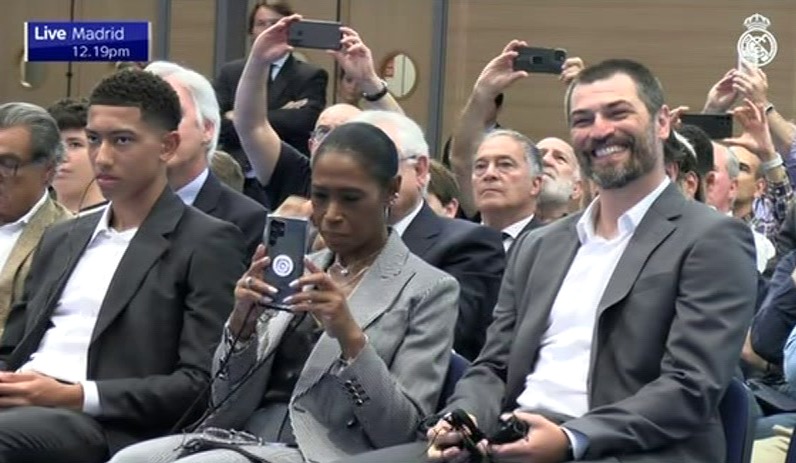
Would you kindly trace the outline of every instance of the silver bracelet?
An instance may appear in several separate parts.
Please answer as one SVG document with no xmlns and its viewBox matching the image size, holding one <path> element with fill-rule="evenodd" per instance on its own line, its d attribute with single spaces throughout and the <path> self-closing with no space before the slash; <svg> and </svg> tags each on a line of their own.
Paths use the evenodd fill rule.
<svg viewBox="0 0 796 463">
<path fill-rule="evenodd" d="M 764 162 L 760 165 L 764 172 L 767 172 L 771 170 L 781 166 L 784 164 L 782 156 L 777 153 L 775 158 Z"/>
</svg>

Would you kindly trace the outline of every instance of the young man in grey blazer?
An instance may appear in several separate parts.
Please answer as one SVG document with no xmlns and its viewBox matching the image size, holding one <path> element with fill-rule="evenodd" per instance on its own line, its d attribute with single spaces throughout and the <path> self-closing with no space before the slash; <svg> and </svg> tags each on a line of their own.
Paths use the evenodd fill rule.
<svg viewBox="0 0 796 463">
<path fill-rule="evenodd" d="M 755 303 L 756 287 L 753 240 L 748 227 L 697 202 L 687 200 L 665 176 L 662 144 L 670 132 L 669 114 L 659 82 L 643 65 L 627 60 L 608 60 L 583 71 L 575 81 L 566 105 L 572 141 L 585 174 L 600 187 L 600 196 L 583 212 L 520 237 L 509 259 L 493 321 L 482 353 L 458 384 L 443 413 L 459 408 L 470 414 L 488 435 L 496 429 L 500 415 L 512 414 L 531 426 L 526 438 L 501 445 L 481 442 L 494 461 L 561 462 L 571 460 L 638 462 L 716 462 L 725 460 L 725 439 L 717 407 L 734 371 Z M 431 441 L 365 454 L 360 461 L 416 461 L 427 446 L 430 461 L 462 461 L 461 435 L 442 419 L 426 434 Z M 487 70 L 496 76 L 512 74 L 511 64 L 518 41 L 511 42 Z"/>
</svg>

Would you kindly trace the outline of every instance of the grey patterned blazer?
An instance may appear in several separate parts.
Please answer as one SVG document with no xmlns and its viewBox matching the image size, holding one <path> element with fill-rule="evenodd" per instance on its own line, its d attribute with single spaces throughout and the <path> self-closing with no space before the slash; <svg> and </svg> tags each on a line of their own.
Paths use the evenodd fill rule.
<svg viewBox="0 0 796 463">
<path fill-rule="evenodd" d="M 349 366 L 343 368 L 339 359 L 341 351 L 337 341 L 323 334 L 310 355 L 297 382 L 289 407 L 290 418 L 297 443 L 306 460 L 320 462 L 331 461 L 367 451 L 412 441 L 421 420 L 435 410 L 448 367 L 458 307 L 459 288 L 455 279 L 411 254 L 398 235 L 392 232 L 385 247 L 349 298 L 349 309 L 370 340 L 365 348 Z M 270 354 L 278 345 L 294 314 L 281 312 L 258 326 L 258 341 L 233 355 L 226 369 L 213 387 L 214 402 L 218 403 L 238 382 L 254 362 Z M 271 358 L 208 421 L 209 426 L 244 429 L 261 402 L 270 374 Z M 330 251 L 322 251 L 310 257 L 324 269 L 333 257 Z M 219 363 L 227 354 L 229 345 L 222 341 L 214 357 L 214 371 L 218 371 Z"/>
</svg>

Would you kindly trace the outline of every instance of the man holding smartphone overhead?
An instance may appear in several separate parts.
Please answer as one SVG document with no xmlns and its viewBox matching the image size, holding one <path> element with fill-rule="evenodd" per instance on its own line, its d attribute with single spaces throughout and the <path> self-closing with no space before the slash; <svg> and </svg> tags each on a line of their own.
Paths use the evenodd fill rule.
<svg viewBox="0 0 796 463">
<path fill-rule="evenodd" d="M 309 155 L 309 143 L 310 135 L 321 112 L 326 105 L 326 89 L 328 81 L 328 74 L 324 69 L 308 63 L 300 61 L 290 52 L 286 52 L 267 65 L 269 73 L 266 83 L 268 90 L 268 98 L 266 104 L 268 111 L 268 120 L 281 139 L 295 148 L 305 155 Z M 224 64 L 214 82 L 214 86 L 222 115 L 222 122 L 219 142 L 223 149 L 235 157 L 241 165 L 247 178 L 243 192 L 264 203 L 262 187 L 258 185 L 252 168 L 244 152 L 233 123 L 237 107 L 234 106 L 236 90 L 247 60 L 246 57 Z M 253 41 L 263 32 L 284 17 L 291 16 L 294 12 L 288 3 L 283 1 L 268 1 L 260 0 L 255 3 L 248 18 L 249 33 Z"/>
<path fill-rule="evenodd" d="M 235 98 L 236 114 L 234 124 L 254 176 L 265 191 L 268 203 L 274 211 L 290 196 L 309 197 L 310 160 L 283 138 L 272 123 L 271 112 L 265 102 L 270 101 L 270 89 L 265 83 L 267 78 L 265 68 L 293 49 L 289 43 L 292 26 L 300 23 L 302 19 L 298 14 L 281 19 L 261 33 L 254 42 L 241 75 Z M 363 92 L 363 107 L 403 113 L 402 109 L 389 92 L 384 92 L 384 85 L 376 73 L 371 52 L 357 32 L 347 27 L 339 27 L 341 38 L 338 46 L 329 45 L 338 64 Z M 346 122 L 359 113 L 360 109 L 348 104 L 336 104 L 325 109 L 318 118 L 309 140 L 310 154 L 331 130 Z"/>
</svg>

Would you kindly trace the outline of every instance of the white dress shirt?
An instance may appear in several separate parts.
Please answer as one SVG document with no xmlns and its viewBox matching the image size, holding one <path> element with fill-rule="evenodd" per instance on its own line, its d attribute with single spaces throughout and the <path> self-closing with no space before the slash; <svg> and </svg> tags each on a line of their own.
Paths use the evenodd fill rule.
<svg viewBox="0 0 796 463">
<path fill-rule="evenodd" d="M 209 169 L 205 168 L 199 175 L 190 182 L 175 192 L 180 199 L 187 205 L 192 206 L 195 201 L 209 174 Z"/>
<path fill-rule="evenodd" d="M 666 177 L 659 186 L 621 216 L 617 220 L 618 235 L 608 240 L 597 235 L 595 219 L 599 198 L 592 202 L 581 217 L 576 226 L 580 245 L 553 303 L 549 317 L 547 328 L 542 338 L 535 368 L 526 378 L 525 388 L 517 400 L 520 410 L 543 410 L 579 418 L 589 410 L 588 397 L 588 380 L 593 333 L 596 321 L 597 308 L 614 271 L 637 227 L 653 203 L 669 184 L 670 180 Z M 583 440 L 574 438 L 570 431 L 565 429 L 573 445 L 573 454 L 580 459 L 585 451 Z"/>
<path fill-rule="evenodd" d="M 508 252 L 509 249 L 518 236 L 523 230 L 527 225 L 534 217 L 534 213 L 528 217 L 508 226 L 502 230 L 503 242 L 504 251 Z"/>
<path fill-rule="evenodd" d="M 425 202 L 424 200 L 421 200 L 413 211 L 408 214 L 408 215 L 401 219 L 393 225 L 393 229 L 402 237 L 404 233 L 411 223 L 419 213 L 423 206 Z"/>
<path fill-rule="evenodd" d="M 47 193 L 46 189 L 44 193 L 41 197 L 27 213 L 14 222 L 2 225 L 0 225 L 0 270 L 4 268 L 6 262 L 23 231 L 31 219 L 35 214 L 44 204 L 47 198 Z"/>
<path fill-rule="evenodd" d="M 756 262 L 757 270 L 762 273 L 765 270 L 770 259 L 776 255 L 776 251 L 775 247 L 769 239 L 764 235 L 752 229 L 756 253 Z"/>
<path fill-rule="evenodd" d="M 138 228 L 118 232 L 109 227 L 109 221 L 111 208 L 107 206 L 84 252 L 78 261 L 64 288 L 59 301 L 51 317 L 52 326 L 46 332 L 37 350 L 18 371 L 32 370 L 63 381 L 82 384 L 84 397 L 83 411 L 90 415 L 98 415 L 101 409 L 96 382 L 87 380 L 87 362 L 89 347 L 99 312 L 113 277 L 121 260 Z"/>
</svg>

